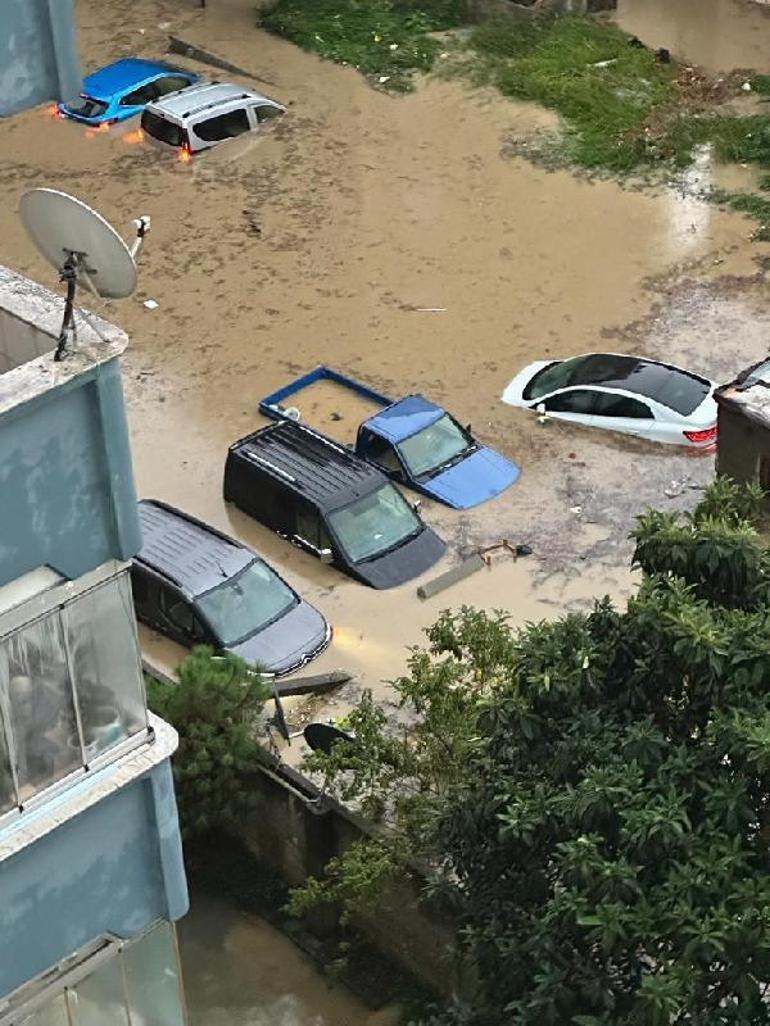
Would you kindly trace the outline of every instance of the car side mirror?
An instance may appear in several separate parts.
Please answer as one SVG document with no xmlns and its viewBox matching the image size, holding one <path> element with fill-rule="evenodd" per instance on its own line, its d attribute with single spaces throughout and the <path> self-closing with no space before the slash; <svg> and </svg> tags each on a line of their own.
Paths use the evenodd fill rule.
<svg viewBox="0 0 770 1026">
<path fill-rule="evenodd" d="M 546 416 L 546 408 L 545 404 L 541 402 L 537 404 L 535 408 L 537 413 L 541 416 Z"/>
<path fill-rule="evenodd" d="M 328 565 L 332 563 L 334 558 L 333 551 L 329 548 L 326 548 L 318 550 L 318 555 L 322 564 Z"/>
<path fill-rule="evenodd" d="M 412 508 L 415 513 L 419 515 L 422 507 L 422 501 L 418 499 L 411 503 Z"/>
<path fill-rule="evenodd" d="M 465 430 L 468 435 L 472 434 L 472 427 L 470 423 L 469 423 L 465 426 Z"/>
</svg>

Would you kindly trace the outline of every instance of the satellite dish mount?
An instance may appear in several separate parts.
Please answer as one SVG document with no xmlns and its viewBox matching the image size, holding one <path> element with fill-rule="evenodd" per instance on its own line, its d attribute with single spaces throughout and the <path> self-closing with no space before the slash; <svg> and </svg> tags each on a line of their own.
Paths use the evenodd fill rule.
<svg viewBox="0 0 770 1026">
<path fill-rule="evenodd" d="M 150 228 L 149 215 L 133 220 L 136 236 L 130 251 L 120 236 L 104 218 L 76 198 L 54 189 L 33 189 L 22 196 L 20 207 L 22 221 L 38 250 L 58 271 L 60 282 L 66 285 L 66 292 L 63 319 L 53 359 L 58 362 L 66 355 L 68 344 L 76 342 L 75 300 L 79 286 L 84 286 L 93 294 L 105 299 L 126 297 L 132 294 L 137 284 L 136 259 Z"/>
</svg>

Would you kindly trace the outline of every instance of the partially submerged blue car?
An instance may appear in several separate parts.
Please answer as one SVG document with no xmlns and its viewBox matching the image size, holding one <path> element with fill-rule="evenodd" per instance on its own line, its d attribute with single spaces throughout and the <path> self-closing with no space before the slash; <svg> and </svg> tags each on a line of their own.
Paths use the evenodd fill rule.
<svg viewBox="0 0 770 1026">
<path fill-rule="evenodd" d="M 199 75 L 160 62 L 134 58 L 120 60 L 101 69 L 86 77 L 83 82 L 83 88 L 78 97 L 58 105 L 58 111 L 63 116 L 90 125 L 96 125 L 123 121 L 142 112 L 146 104 L 168 94 L 183 89 L 199 80 Z"/>
<path fill-rule="evenodd" d="M 461 509 L 472 507 L 496 496 L 516 482 L 520 475 L 520 467 L 495 451 L 481 444 L 443 408 L 420 395 L 410 395 L 395 401 L 328 367 L 321 366 L 265 398 L 260 404 L 260 412 L 274 419 L 297 419 L 298 410 L 284 405 L 285 400 L 321 380 L 334 382 L 383 407 L 359 426 L 355 446 L 356 453 L 376 465 L 394 481 L 401 483 L 451 507 Z"/>
</svg>

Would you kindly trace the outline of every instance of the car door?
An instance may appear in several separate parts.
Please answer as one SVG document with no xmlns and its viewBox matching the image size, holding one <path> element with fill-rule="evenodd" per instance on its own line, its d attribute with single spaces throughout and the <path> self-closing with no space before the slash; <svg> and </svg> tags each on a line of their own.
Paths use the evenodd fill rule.
<svg viewBox="0 0 770 1026">
<path fill-rule="evenodd" d="M 207 148 L 219 142 L 251 131 L 251 123 L 245 107 L 238 107 L 224 113 L 201 119 L 192 125 L 191 132 L 199 142 L 194 148 L 199 149 Z"/>
<path fill-rule="evenodd" d="M 595 424 L 616 431 L 641 437 L 649 437 L 655 425 L 655 420 L 653 412 L 649 405 L 640 399 L 617 392 L 603 391 L 598 394 L 595 413 Z"/>
<path fill-rule="evenodd" d="M 360 432 L 357 448 L 358 454 L 374 463 L 387 474 L 390 478 L 403 483 L 406 479 L 403 466 L 393 444 L 370 430 L 363 428 Z"/>
<path fill-rule="evenodd" d="M 197 644 L 211 643 L 212 639 L 196 614 L 190 602 L 179 590 L 168 584 L 164 584 L 160 586 L 159 605 L 161 630 L 180 643 L 188 647 Z"/>
<path fill-rule="evenodd" d="M 562 420 L 593 426 L 595 421 L 595 413 L 598 406 L 599 393 L 595 390 L 584 388 L 572 388 L 559 391 L 543 398 L 531 404 L 531 409 L 538 409 L 542 405 L 549 416 Z"/>
<path fill-rule="evenodd" d="M 292 541 L 312 554 L 320 557 L 324 554 L 334 552 L 331 539 L 318 510 L 307 502 L 302 501 L 296 507 L 296 523 L 295 532 Z M 331 558 L 327 555 L 323 561 L 331 563 Z"/>
<path fill-rule="evenodd" d="M 249 108 L 253 128 L 257 128 L 261 125 L 266 124 L 281 116 L 284 112 L 279 108 L 263 102 L 255 105 Z"/>
<path fill-rule="evenodd" d="M 145 105 L 157 98 L 158 94 L 156 82 L 145 83 L 145 84 L 127 93 L 120 98 L 118 105 L 119 109 L 118 114 L 119 119 L 123 120 L 141 112 Z"/>
</svg>

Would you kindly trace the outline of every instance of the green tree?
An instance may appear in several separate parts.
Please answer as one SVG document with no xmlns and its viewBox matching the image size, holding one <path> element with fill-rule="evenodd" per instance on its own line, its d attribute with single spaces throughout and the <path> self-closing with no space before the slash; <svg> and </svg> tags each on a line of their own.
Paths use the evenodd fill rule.
<svg viewBox="0 0 770 1026">
<path fill-rule="evenodd" d="M 428 633 L 429 650 L 413 655 L 409 675 L 396 686 L 415 719 L 414 727 L 394 734 L 385 724 L 356 741 L 355 758 L 366 774 L 345 768 L 345 748 L 336 749 L 325 768 L 329 787 L 354 798 L 382 792 L 385 836 L 400 856 L 420 856 L 433 866 L 433 889 L 450 892 L 457 905 L 464 947 L 476 966 L 479 986 L 469 1011 L 435 1013 L 431 1026 L 463 1021 L 479 1026 L 628 1026 L 726 1026 L 770 1023 L 770 700 L 770 619 L 767 554 L 751 521 L 758 514 L 757 493 L 718 481 L 693 515 L 642 515 L 634 539 L 644 581 L 624 613 L 603 599 L 589 612 L 511 632 L 502 619 L 466 610 L 444 616 Z M 355 901 L 355 890 L 346 889 L 346 856 L 341 857 L 327 879 L 313 883 L 315 900 Z M 353 857 L 359 880 L 366 847 Z"/>
<path fill-rule="evenodd" d="M 169 685 L 150 678 L 147 683 L 148 704 L 155 713 L 170 722 L 179 733 L 179 746 L 172 762 L 183 835 L 186 839 L 205 833 L 217 824 L 233 824 L 249 805 L 249 793 L 242 776 L 263 758 L 262 750 L 255 740 L 258 718 L 270 690 L 263 681 L 242 659 L 230 654 L 218 658 L 208 646 L 198 646 L 178 667 L 176 685 Z"/>
</svg>

